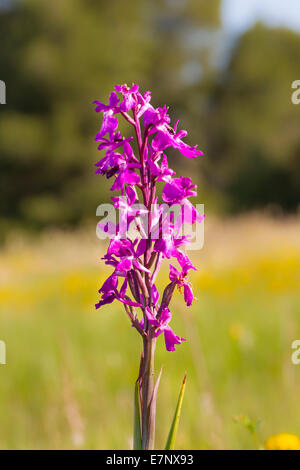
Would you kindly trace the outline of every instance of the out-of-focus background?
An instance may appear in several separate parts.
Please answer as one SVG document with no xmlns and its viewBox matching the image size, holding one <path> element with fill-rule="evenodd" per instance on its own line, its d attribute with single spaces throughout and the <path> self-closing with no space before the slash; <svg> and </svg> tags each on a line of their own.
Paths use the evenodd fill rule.
<svg viewBox="0 0 300 470">
<path fill-rule="evenodd" d="M 158 404 L 157 447 L 163 447 L 183 373 L 188 371 L 188 382 L 177 448 L 250 448 L 255 445 L 247 431 L 232 418 L 240 412 L 261 421 L 257 438 L 263 442 L 269 434 L 285 431 L 300 434 L 299 398 L 300 388 L 300 367 L 291 363 L 291 343 L 300 337 L 300 131 L 300 105 L 292 104 L 292 83 L 300 78 L 300 8 L 297 0 L 159 0 L 112 0 L 0 0 L 0 79 L 6 83 L 6 105 L 0 105 L 0 339 L 7 344 L 7 365 L 0 365 L 0 448 L 128 448 L 131 444 L 132 389 L 137 372 L 140 344 L 120 307 L 113 305 L 96 312 L 93 307 L 102 281 L 109 271 L 99 262 L 105 248 L 96 237 L 96 206 L 109 199 L 109 182 L 94 173 L 93 164 L 100 158 L 93 140 L 101 122 L 92 107 L 94 98 L 106 102 L 115 83 L 138 83 L 143 91 L 151 89 L 154 106 L 169 104 L 172 119 L 190 132 L 186 141 L 204 151 L 206 156 L 192 161 L 170 152 L 170 159 L 178 174 L 192 177 L 198 185 L 198 202 L 206 204 L 205 243 L 202 251 L 189 253 L 200 269 L 191 278 L 199 302 L 187 310 L 179 294 L 172 304 L 175 331 L 189 340 L 168 354 L 161 343 L 158 348 L 158 365 L 164 365 Z M 160 281 L 163 286 L 167 276 L 163 273 Z"/>
</svg>

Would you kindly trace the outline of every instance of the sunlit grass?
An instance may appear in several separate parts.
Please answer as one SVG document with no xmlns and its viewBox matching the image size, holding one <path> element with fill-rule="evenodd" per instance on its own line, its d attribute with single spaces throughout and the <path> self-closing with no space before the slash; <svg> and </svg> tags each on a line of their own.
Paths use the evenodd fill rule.
<svg viewBox="0 0 300 470">
<path fill-rule="evenodd" d="M 114 304 L 96 312 L 92 306 L 97 299 L 97 290 L 106 277 L 99 262 L 102 248 L 89 240 L 84 244 L 81 235 L 56 237 L 52 243 L 25 244 L 13 249 L 9 246 L 1 255 L 0 284 L 0 339 L 7 343 L 7 365 L 0 367 L 0 448 L 129 448 L 131 444 L 133 391 L 141 348 L 140 341 L 120 306 Z M 158 345 L 157 368 L 164 365 L 158 401 L 157 447 L 164 446 L 184 372 L 188 373 L 186 393 L 177 440 L 177 448 L 252 448 L 253 441 L 244 428 L 233 421 L 233 416 L 242 413 L 263 421 L 257 433 L 262 443 L 270 435 L 282 432 L 300 434 L 299 418 L 297 414 L 300 390 L 300 367 L 291 364 L 291 342 L 300 338 L 300 251 L 295 230 L 289 224 L 281 237 L 263 224 L 262 239 L 274 240 L 257 250 L 249 248 L 253 239 L 238 236 L 244 229 L 244 222 L 232 226 L 231 236 L 236 242 L 223 248 L 225 259 L 221 255 L 222 236 L 208 244 L 207 250 L 191 256 L 199 264 L 199 271 L 191 276 L 198 302 L 187 310 L 178 291 L 172 303 L 173 326 L 176 333 L 188 339 L 173 353 L 166 353 L 162 340 Z M 159 283 L 166 283 L 166 271 Z M 230 239 L 230 229 L 224 234 Z"/>
</svg>

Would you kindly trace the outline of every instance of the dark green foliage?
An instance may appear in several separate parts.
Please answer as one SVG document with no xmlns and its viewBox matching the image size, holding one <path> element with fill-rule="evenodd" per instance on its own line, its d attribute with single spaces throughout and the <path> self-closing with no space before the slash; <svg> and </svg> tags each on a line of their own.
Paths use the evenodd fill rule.
<svg viewBox="0 0 300 470">
<path fill-rule="evenodd" d="M 299 179 L 300 163 L 300 106 L 292 104 L 291 97 L 293 91 L 291 87 L 292 82 L 300 77 L 300 36 L 288 30 L 282 29 L 269 29 L 259 24 L 244 35 L 237 43 L 229 65 L 212 95 L 208 126 L 210 138 L 208 148 L 211 169 L 220 190 L 225 192 L 230 199 L 232 208 L 237 210 L 263 206 L 269 204 L 275 204 L 289 210 L 297 209 L 300 199 L 300 183 Z"/>
<path fill-rule="evenodd" d="M 239 210 L 275 203 L 287 209 L 296 209 L 300 197 L 299 172 L 300 137 L 299 132 L 300 107 L 291 103 L 291 82 L 300 78 L 300 36 L 287 30 L 272 30 L 259 25 L 240 38 L 233 51 L 232 58 L 225 70 L 217 70 L 212 66 L 211 55 L 220 23 L 220 1 L 133 0 L 129 2 L 97 0 L 24 0 L 11 3 L 10 7 L 0 10 L 0 79 L 5 81 L 7 88 L 7 105 L 0 105 L 0 228 L 13 222 L 36 228 L 52 225 L 74 225 L 88 218 L 94 219 L 96 206 L 109 198 L 110 182 L 94 177 L 93 164 L 101 157 L 93 140 L 101 120 L 93 111 L 92 100 L 97 99 L 106 101 L 113 84 L 138 82 L 143 90 L 152 89 L 154 105 L 170 104 L 171 119 L 180 119 L 182 127 L 190 129 L 189 144 L 197 143 L 207 156 L 191 163 L 191 172 L 200 185 L 199 202 L 214 202 L 221 207 Z M 171 153 L 171 165 L 184 174 L 186 159 Z M 211 35 L 209 41 L 200 39 L 200 32 Z"/>
</svg>

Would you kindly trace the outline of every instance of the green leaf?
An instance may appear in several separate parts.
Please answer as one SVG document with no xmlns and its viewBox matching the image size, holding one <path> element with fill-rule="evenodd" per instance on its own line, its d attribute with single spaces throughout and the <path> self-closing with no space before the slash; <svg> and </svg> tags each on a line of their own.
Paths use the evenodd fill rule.
<svg viewBox="0 0 300 470">
<path fill-rule="evenodd" d="M 136 381 L 135 385 L 134 402 L 134 428 L 133 445 L 133 449 L 136 450 L 141 450 L 142 448 L 141 427 L 141 413 L 140 392 L 140 388 L 139 381 Z"/>
<path fill-rule="evenodd" d="M 186 374 L 185 374 L 181 387 L 175 412 L 171 426 L 165 448 L 165 450 L 174 450 L 175 442 L 176 437 L 179 423 L 180 416 L 183 400 L 185 390 L 186 380 Z"/>
<path fill-rule="evenodd" d="M 153 449 L 154 448 L 155 434 L 155 425 L 156 411 L 157 393 L 161 377 L 162 372 L 162 368 L 161 368 L 157 379 L 154 387 L 150 405 L 149 420 L 152 424 L 152 427 L 151 432 L 149 436 L 149 449 Z"/>
</svg>

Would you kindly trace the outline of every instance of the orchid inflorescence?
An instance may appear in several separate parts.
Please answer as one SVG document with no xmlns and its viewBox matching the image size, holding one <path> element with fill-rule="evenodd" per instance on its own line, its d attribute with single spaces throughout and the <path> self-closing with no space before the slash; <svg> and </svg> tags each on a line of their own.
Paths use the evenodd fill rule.
<svg viewBox="0 0 300 470">
<path fill-rule="evenodd" d="M 191 225 L 202 221 L 204 216 L 200 214 L 188 199 L 196 195 L 196 186 L 189 177 L 174 177 L 175 173 L 169 166 L 165 150 L 170 147 L 176 149 L 187 158 L 195 158 L 203 153 L 182 140 L 188 133 L 184 130 L 178 131 L 178 121 L 171 127 L 167 106 L 155 108 L 150 104 L 151 96 L 150 91 L 140 94 L 138 85 L 134 85 L 130 88 L 126 85 L 118 85 L 110 95 L 108 106 L 99 101 L 94 101 L 96 112 L 103 112 L 102 126 L 95 139 L 99 143 L 98 150 L 105 150 L 105 156 L 96 165 L 96 173 L 114 179 L 111 191 L 120 191 L 120 195 L 112 198 L 114 207 L 120 211 L 120 220 L 117 225 L 110 222 L 98 224 L 100 228 L 110 235 L 110 242 L 104 258 L 105 264 L 113 266 L 114 270 L 99 290 L 102 299 L 95 305 L 97 309 L 116 300 L 123 304 L 133 326 L 143 338 L 144 347 L 138 380 L 141 405 L 141 434 L 142 448 L 147 449 L 152 448 L 154 439 L 155 405 L 157 388 L 154 384 L 154 351 L 156 338 L 163 333 L 167 350 L 172 351 L 185 339 L 176 335 L 170 327 L 171 314 L 169 305 L 176 286 L 183 292 L 185 302 L 188 307 L 193 303 L 194 296 L 188 276 L 190 270 L 196 270 L 191 261 L 181 248 L 190 242 L 190 237 L 182 234 L 182 226 L 186 223 Z M 155 284 L 162 262 L 166 258 L 175 258 L 180 266 L 179 270 L 170 264 L 169 281 L 161 297 Z M 119 123 L 117 117 L 122 116 L 133 128 L 135 137 L 122 137 L 118 127 Z M 156 192 L 158 182 L 164 182 L 162 193 L 163 203 L 158 203 Z M 140 202 L 138 194 L 140 194 L 142 209 L 135 210 L 136 205 Z M 134 236 L 128 232 L 134 226 Z M 141 312 L 140 318 L 137 312 L 138 308 Z"/>
</svg>

